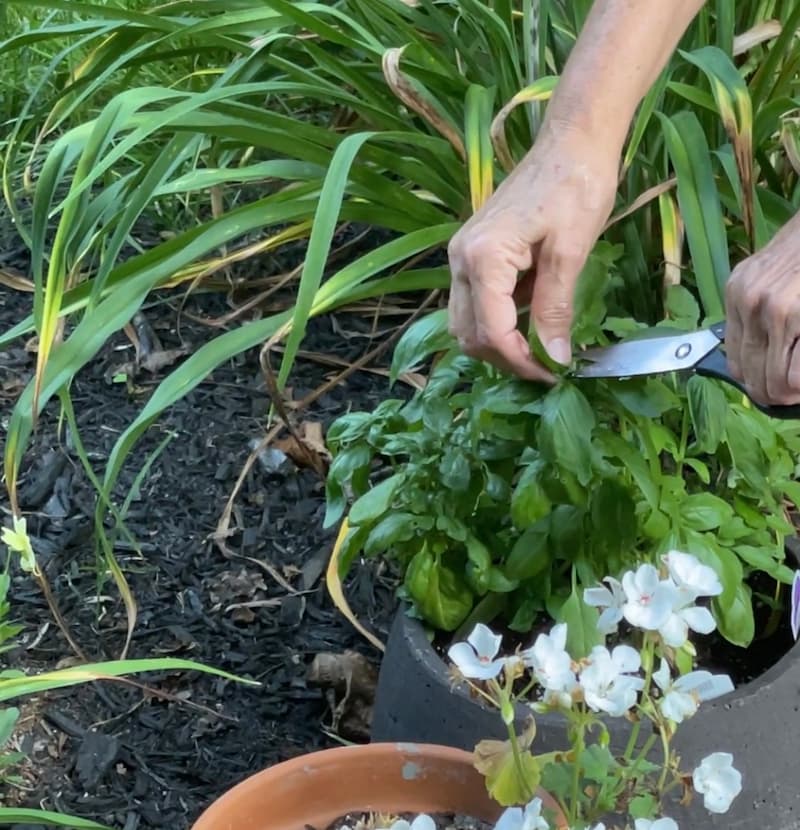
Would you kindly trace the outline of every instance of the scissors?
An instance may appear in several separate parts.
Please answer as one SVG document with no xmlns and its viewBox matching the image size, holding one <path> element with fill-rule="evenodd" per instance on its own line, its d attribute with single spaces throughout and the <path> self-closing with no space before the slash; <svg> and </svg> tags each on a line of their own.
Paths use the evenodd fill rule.
<svg viewBox="0 0 800 830">
<path fill-rule="evenodd" d="M 576 355 L 579 361 L 586 361 L 571 374 L 579 378 L 624 378 L 677 371 L 690 371 L 702 376 L 721 380 L 735 387 L 749 397 L 749 393 L 740 381 L 731 375 L 726 356 L 722 348 L 725 338 L 725 323 L 721 322 L 710 327 L 687 333 L 664 335 L 655 334 L 644 338 L 625 341 L 610 346 L 589 349 Z M 771 417 L 782 419 L 800 419 L 800 405 L 764 405 L 750 399 L 754 406 Z"/>
</svg>

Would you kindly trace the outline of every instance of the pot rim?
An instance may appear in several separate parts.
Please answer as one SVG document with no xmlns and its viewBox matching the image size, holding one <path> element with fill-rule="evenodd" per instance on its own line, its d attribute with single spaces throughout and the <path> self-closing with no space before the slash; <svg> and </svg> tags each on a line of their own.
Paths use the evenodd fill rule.
<svg viewBox="0 0 800 830">
<path fill-rule="evenodd" d="M 249 776 L 228 790 L 206 808 L 192 826 L 193 830 L 238 830 L 238 824 L 230 823 L 252 804 L 253 823 L 246 826 L 252 830 L 265 827 L 263 813 L 265 796 L 278 805 L 274 826 L 286 830 L 289 820 L 281 811 L 281 804 L 291 803 L 287 813 L 307 811 L 306 820 L 319 820 L 320 812 L 304 802 L 298 807 L 302 791 L 318 782 L 324 797 L 325 780 L 358 781 L 366 763 L 376 770 L 385 770 L 389 778 L 379 775 L 389 786 L 364 793 L 363 808 L 354 806 L 352 796 L 344 786 L 334 798 L 325 801 L 325 810 L 341 811 L 340 816 L 361 808 L 365 811 L 398 810 L 397 806 L 388 806 L 387 802 L 407 802 L 409 811 L 452 812 L 466 811 L 483 820 L 493 821 L 503 808 L 492 800 L 483 786 L 476 792 L 474 785 L 482 778 L 473 765 L 473 754 L 467 751 L 440 744 L 400 742 L 377 742 L 316 750 L 275 764 Z M 551 809 L 558 809 L 552 798 L 540 790 L 540 795 Z M 453 798 L 454 788 L 464 793 L 463 797 Z M 418 805 L 432 802 L 438 806 L 422 807 Z M 353 765 L 352 761 L 360 755 L 365 756 Z M 386 796 L 386 789 L 392 789 L 392 795 Z M 432 787 L 438 795 L 431 797 Z"/>
</svg>

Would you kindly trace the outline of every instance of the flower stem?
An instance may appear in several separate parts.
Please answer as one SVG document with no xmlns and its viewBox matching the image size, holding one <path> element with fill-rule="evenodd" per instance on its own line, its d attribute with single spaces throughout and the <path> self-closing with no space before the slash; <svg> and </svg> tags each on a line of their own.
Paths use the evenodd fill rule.
<svg viewBox="0 0 800 830">
<path fill-rule="evenodd" d="M 522 763 L 521 752 L 518 739 L 513 722 L 507 725 L 507 729 L 517 772 L 520 782 L 526 795 L 526 801 L 531 799 L 534 793 L 529 786 L 524 767 Z"/>
<path fill-rule="evenodd" d="M 573 761 L 574 765 L 572 787 L 570 817 L 570 825 L 576 823 L 579 818 L 580 812 L 579 798 L 580 790 L 580 782 L 581 764 L 582 756 L 585 750 L 585 723 L 582 717 L 577 721 L 577 733 L 574 748 L 575 757 Z"/>
<path fill-rule="evenodd" d="M 641 728 L 641 719 L 638 719 L 633 726 L 624 753 L 623 757 L 626 761 L 630 761 L 633 752 L 636 746 Z"/>
<path fill-rule="evenodd" d="M 670 750 L 669 745 L 669 738 L 665 727 L 662 723 L 659 728 L 664 757 L 664 762 L 658 785 L 658 792 L 661 793 L 665 786 L 669 765 Z"/>
</svg>

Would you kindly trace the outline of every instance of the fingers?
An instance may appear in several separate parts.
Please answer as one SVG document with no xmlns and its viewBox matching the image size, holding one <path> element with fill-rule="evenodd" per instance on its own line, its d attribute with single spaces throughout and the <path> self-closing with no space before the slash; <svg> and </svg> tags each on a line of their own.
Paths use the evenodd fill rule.
<svg viewBox="0 0 800 830">
<path fill-rule="evenodd" d="M 749 259 L 732 272 L 726 291 L 727 316 L 726 347 L 729 365 L 733 374 L 744 383 L 749 395 L 758 403 L 781 405 L 800 403 L 800 349 L 796 346 L 800 335 L 800 271 L 791 259 L 776 257 L 768 251 Z"/>
<path fill-rule="evenodd" d="M 467 242 L 463 236 L 456 234 L 448 250 L 452 279 L 451 295 L 449 303 L 450 331 L 458 338 L 460 347 L 465 353 L 529 380 L 553 381 L 552 375 L 532 359 L 526 339 L 517 328 L 517 308 L 514 297 L 519 272 L 530 270 L 532 263 L 531 248 L 520 243 L 514 246 L 471 233 Z"/>
<path fill-rule="evenodd" d="M 531 311 L 536 331 L 544 347 L 552 359 L 561 364 L 569 364 L 571 360 L 571 328 L 575 290 L 579 276 L 586 262 L 589 248 L 576 241 L 565 243 L 555 238 L 549 238 L 543 243 L 534 284 Z"/>
</svg>

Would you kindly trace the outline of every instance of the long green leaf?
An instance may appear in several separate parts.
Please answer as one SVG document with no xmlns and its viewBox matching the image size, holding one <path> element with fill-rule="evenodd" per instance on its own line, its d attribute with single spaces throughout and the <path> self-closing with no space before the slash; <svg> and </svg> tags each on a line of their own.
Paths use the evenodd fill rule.
<svg viewBox="0 0 800 830">
<path fill-rule="evenodd" d="M 373 133 L 351 135 L 339 145 L 331 161 L 320 197 L 301 277 L 292 319 L 292 329 L 288 337 L 278 376 L 279 387 L 285 383 L 305 334 L 307 322 L 323 275 L 336 225 L 339 220 L 342 202 L 353 162 L 361 147 L 372 137 Z"/>
<path fill-rule="evenodd" d="M 19 824 L 70 828 L 70 830 L 113 830 L 107 826 L 77 817 L 64 815 L 45 810 L 4 807 L 0 807 L 0 826 L 7 826 Z"/>
<path fill-rule="evenodd" d="M 258 682 L 238 677 L 229 673 L 188 660 L 173 658 L 156 658 L 115 661 L 96 663 L 28 676 L 5 678 L 0 682 L 0 703 L 20 697 L 105 679 L 113 679 L 132 674 L 156 671 L 198 671 L 248 685 L 259 686 Z"/>
<path fill-rule="evenodd" d="M 719 196 L 713 173 L 708 145 L 697 117 L 692 112 L 682 112 L 670 119 L 659 112 L 666 144 L 677 178 L 677 195 L 694 267 L 696 281 L 706 316 L 720 319 L 724 312 L 724 286 L 730 273 L 727 239 Z"/>
</svg>

